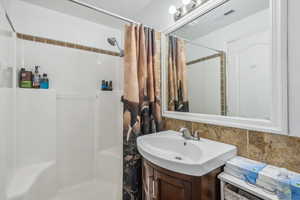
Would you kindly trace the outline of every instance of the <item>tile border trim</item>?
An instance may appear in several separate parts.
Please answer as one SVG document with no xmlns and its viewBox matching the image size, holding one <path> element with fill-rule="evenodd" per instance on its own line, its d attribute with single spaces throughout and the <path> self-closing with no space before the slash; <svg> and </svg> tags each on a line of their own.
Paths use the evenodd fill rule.
<svg viewBox="0 0 300 200">
<path fill-rule="evenodd" d="M 85 51 L 94 52 L 94 53 L 110 55 L 111 56 L 115 56 L 119 57 L 120 55 L 119 53 L 107 50 L 101 49 L 96 48 L 82 45 L 68 42 L 51 39 L 47 38 L 30 35 L 27 34 L 17 33 L 17 38 L 19 39 L 36 42 L 41 43 L 49 44 L 62 47 L 77 49 Z"/>
</svg>

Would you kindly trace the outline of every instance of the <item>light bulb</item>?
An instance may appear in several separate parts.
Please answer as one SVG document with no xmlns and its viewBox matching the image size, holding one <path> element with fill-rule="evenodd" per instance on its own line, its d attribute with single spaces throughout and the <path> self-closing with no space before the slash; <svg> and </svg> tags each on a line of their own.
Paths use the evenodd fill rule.
<svg viewBox="0 0 300 200">
<path fill-rule="evenodd" d="M 177 10 L 176 6 L 172 5 L 169 7 L 169 13 L 173 15 L 174 14 L 178 11 Z"/>
<path fill-rule="evenodd" d="M 197 0 L 197 5 L 199 5 L 203 3 L 203 1 L 201 0 Z"/>
<path fill-rule="evenodd" d="M 191 0 L 182 0 L 182 3 L 185 5 L 187 5 L 191 3 Z"/>
</svg>

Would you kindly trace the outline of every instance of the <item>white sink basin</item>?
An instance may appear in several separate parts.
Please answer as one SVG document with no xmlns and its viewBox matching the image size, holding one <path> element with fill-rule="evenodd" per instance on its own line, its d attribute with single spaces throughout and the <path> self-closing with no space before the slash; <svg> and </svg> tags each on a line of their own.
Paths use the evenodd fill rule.
<svg viewBox="0 0 300 200">
<path fill-rule="evenodd" d="M 195 176 L 202 176 L 224 165 L 226 161 L 233 157 L 237 155 L 237 149 L 235 146 L 213 141 L 211 140 L 201 138 L 201 141 L 185 140 L 181 135 L 181 133 L 173 131 L 165 131 L 157 133 L 143 136 L 141 136 L 137 139 L 137 143 L 138 149 L 140 153 L 144 158 L 153 163 L 163 168 L 180 173 Z"/>
</svg>

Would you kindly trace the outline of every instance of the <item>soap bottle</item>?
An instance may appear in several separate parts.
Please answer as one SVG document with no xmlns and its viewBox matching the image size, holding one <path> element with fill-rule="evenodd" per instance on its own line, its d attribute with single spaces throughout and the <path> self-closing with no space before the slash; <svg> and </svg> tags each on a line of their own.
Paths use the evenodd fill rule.
<svg viewBox="0 0 300 200">
<path fill-rule="evenodd" d="M 46 73 L 44 73 L 42 78 L 40 82 L 40 88 L 43 89 L 49 89 L 49 81 L 48 77 Z"/>
<path fill-rule="evenodd" d="M 109 85 L 108 81 L 105 81 L 105 90 L 109 90 Z"/>
<path fill-rule="evenodd" d="M 39 66 L 35 66 L 35 71 L 33 75 L 33 82 L 32 85 L 33 83 L 33 88 L 40 88 L 40 77 L 39 70 Z"/>
<path fill-rule="evenodd" d="M 113 89 L 113 85 L 112 81 L 109 81 L 109 86 L 108 86 L 110 91 L 114 90 Z"/>
<path fill-rule="evenodd" d="M 102 80 L 101 86 L 101 90 L 105 90 L 105 80 Z"/>
</svg>

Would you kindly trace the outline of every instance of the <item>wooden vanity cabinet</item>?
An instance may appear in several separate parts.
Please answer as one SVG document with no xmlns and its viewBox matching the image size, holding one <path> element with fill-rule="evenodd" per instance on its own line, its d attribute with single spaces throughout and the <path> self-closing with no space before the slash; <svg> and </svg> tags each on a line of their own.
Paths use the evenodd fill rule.
<svg viewBox="0 0 300 200">
<path fill-rule="evenodd" d="M 144 159 L 143 160 L 143 194 L 144 200 L 220 200 L 220 182 L 217 178 L 217 175 L 223 170 L 220 168 L 216 169 L 208 174 L 201 177 L 198 177 L 181 174 L 164 169 L 155 165 Z"/>
</svg>

